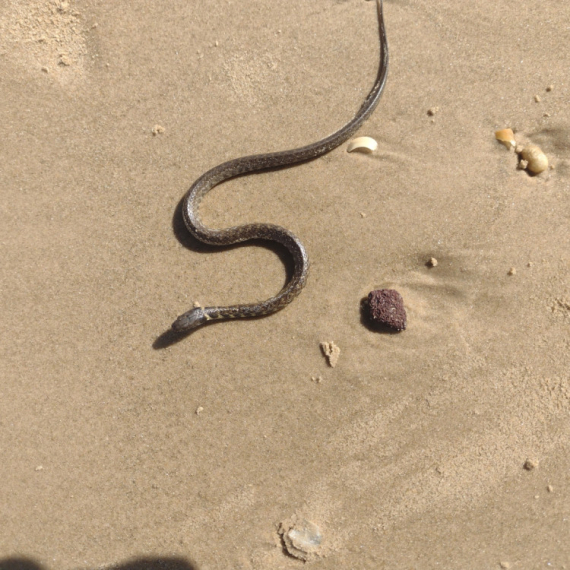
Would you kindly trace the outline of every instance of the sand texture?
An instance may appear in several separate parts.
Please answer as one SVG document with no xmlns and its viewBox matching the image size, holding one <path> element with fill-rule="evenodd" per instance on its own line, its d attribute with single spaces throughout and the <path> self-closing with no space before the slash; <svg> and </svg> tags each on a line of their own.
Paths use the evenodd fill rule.
<svg viewBox="0 0 570 570">
<path fill-rule="evenodd" d="M 257 221 L 285 225 L 303 241 L 312 262 L 307 287 L 289 307 L 265 319 L 216 323 L 174 340 L 166 334 L 174 318 L 194 306 L 258 301 L 279 292 L 291 267 L 287 253 L 269 243 L 221 249 L 199 245 L 184 229 L 179 203 L 192 182 L 209 168 L 240 155 L 299 147 L 330 134 L 354 116 L 375 79 L 379 51 L 375 3 L 362 0 L 199 0 L 104 2 L 89 0 L 0 0 L 0 193 L 0 570 L 120 570 L 471 569 L 570 569 L 570 3 L 560 0 L 385 0 L 385 14 L 391 57 L 387 87 L 378 108 L 357 134 L 379 141 L 375 153 L 348 153 L 346 144 L 320 159 L 291 168 L 234 179 L 216 188 L 202 203 L 203 222 L 216 228 Z M 366 321 L 361 302 L 374 289 L 396 289 L 404 299 L 408 328 L 399 334 L 375 330 Z M 512 128 L 518 145 L 537 144 L 548 157 L 550 168 L 535 177 L 520 168 L 517 153 L 495 140 L 495 130 Z M 342 351 L 332 368 L 319 345 L 326 340 Z"/>
</svg>

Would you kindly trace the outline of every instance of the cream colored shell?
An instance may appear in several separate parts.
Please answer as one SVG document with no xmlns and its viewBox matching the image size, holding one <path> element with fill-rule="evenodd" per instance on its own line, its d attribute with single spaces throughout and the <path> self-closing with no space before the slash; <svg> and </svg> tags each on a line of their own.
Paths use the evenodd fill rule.
<svg viewBox="0 0 570 570">
<path fill-rule="evenodd" d="M 372 153 L 377 149 L 378 145 L 377 141 L 370 137 L 364 136 L 362 137 L 358 137 L 349 142 L 347 149 L 347 152 L 352 152 L 356 150 L 367 153 Z"/>
<path fill-rule="evenodd" d="M 522 160 L 527 161 L 527 169 L 534 174 L 539 174 L 547 169 L 549 164 L 548 159 L 542 150 L 537 145 L 528 145 L 523 148 L 520 154 Z"/>
</svg>

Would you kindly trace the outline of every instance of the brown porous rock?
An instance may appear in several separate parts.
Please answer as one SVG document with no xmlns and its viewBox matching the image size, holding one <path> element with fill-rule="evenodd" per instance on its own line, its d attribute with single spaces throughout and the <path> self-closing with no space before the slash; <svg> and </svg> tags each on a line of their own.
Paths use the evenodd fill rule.
<svg viewBox="0 0 570 570">
<path fill-rule="evenodd" d="M 401 331 L 406 329 L 407 319 L 402 297 L 396 290 L 388 289 L 381 289 L 370 292 L 368 296 L 368 300 L 369 316 L 372 322 L 386 326 L 396 331 Z"/>
</svg>

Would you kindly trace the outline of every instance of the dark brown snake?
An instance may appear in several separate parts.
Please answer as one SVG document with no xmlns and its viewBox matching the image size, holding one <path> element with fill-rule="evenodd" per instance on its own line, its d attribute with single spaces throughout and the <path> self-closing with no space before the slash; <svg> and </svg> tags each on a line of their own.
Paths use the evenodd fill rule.
<svg viewBox="0 0 570 570">
<path fill-rule="evenodd" d="M 183 218 L 188 229 L 195 238 L 206 244 L 218 246 L 225 246 L 255 239 L 276 241 L 287 248 L 294 260 L 294 270 L 291 278 L 277 295 L 259 303 L 227 306 L 196 307 L 178 317 L 172 325 L 172 329 L 177 332 L 189 331 L 211 320 L 255 317 L 273 313 L 285 307 L 300 293 L 307 280 L 309 265 L 308 256 L 302 243 L 292 232 L 280 226 L 260 223 L 237 226 L 224 229 L 211 229 L 203 225 L 198 217 L 198 207 L 204 196 L 217 185 L 226 180 L 244 174 L 303 162 L 319 157 L 333 150 L 352 136 L 377 106 L 386 82 L 388 67 L 388 48 L 383 16 L 382 0 L 376 0 L 378 17 L 380 43 L 381 47 L 379 69 L 375 83 L 356 115 L 342 128 L 322 140 L 300 148 L 278 152 L 248 156 L 228 161 L 208 171 L 197 179 L 188 191 L 182 202 Z"/>
</svg>

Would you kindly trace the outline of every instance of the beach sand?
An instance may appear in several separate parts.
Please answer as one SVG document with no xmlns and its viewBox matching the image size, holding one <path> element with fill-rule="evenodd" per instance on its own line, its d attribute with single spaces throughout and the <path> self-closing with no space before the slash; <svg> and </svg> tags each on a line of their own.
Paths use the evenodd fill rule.
<svg viewBox="0 0 570 570">
<path fill-rule="evenodd" d="M 216 188 L 202 203 L 203 220 L 214 227 L 266 221 L 287 227 L 305 243 L 312 264 L 307 286 L 288 308 L 265 319 L 213 324 L 171 343 L 166 333 L 175 317 L 193 306 L 260 301 L 278 292 L 291 266 L 286 252 L 264 243 L 222 250 L 198 245 L 184 229 L 178 204 L 193 181 L 210 167 L 240 155 L 299 147 L 329 135 L 351 118 L 372 86 L 378 65 L 378 30 L 374 3 L 361 0 L 203 0 L 199 2 L 2 0 L 0 4 L 1 143 L 0 296 L 0 568 L 4 570 L 62 570 L 120 567 L 126 570 L 177 570 L 395 569 L 570 568 L 570 49 L 570 3 L 556 1 L 387 0 L 384 9 L 390 49 L 389 81 L 379 106 L 358 133 L 379 142 L 375 154 L 347 153 L 345 144 L 324 157 L 296 167 L 234 179 Z M 376 288 L 398 289 L 404 300 L 409 327 L 401 333 L 381 333 L 366 325 L 361 313 L 361 298 Z M 535 177 L 517 167 L 517 154 L 495 141 L 495 131 L 510 126 L 519 144 L 539 144 L 553 167 Z M 287 554 L 280 532 L 305 519 L 319 527 L 323 541 L 306 563 Z M 332 341 L 341 351 L 335 368 L 329 366 L 319 343 Z"/>
</svg>

